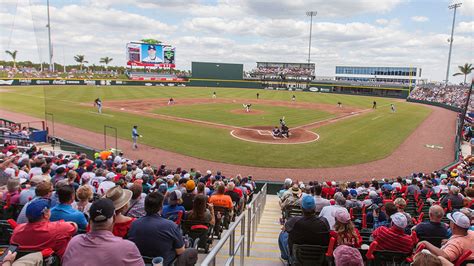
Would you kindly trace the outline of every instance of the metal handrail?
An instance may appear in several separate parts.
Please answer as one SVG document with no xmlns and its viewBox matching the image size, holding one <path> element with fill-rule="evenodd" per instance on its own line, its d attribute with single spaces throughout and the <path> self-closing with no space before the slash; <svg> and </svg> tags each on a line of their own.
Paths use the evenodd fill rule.
<svg viewBox="0 0 474 266">
<path fill-rule="evenodd" d="M 234 260 L 237 253 L 240 249 L 240 265 L 244 265 L 244 254 L 245 244 L 244 246 L 245 238 L 245 222 L 246 216 L 244 211 L 231 225 L 227 231 L 223 235 L 218 243 L 214 247 L 201 264 L 201 265 L 205 266 L 210 265 L 216 266 L 216 257 L 219 252 L 227 241 L 230 238 L 229 249 L 229 257 L 227 260 L 225 265 L 234 265 Z M 241 226 L 241 233 L 236 246 L 235 243 L 235 231 L 240 222 Z"/>
<path fill-rule="evenodd" d="M 256 194 L 252 201 L 246 206 L 247 212 L 242 212 L 231 225 L 227 231 L 223 235 L 218 243 L 214 247 L 201 264 L 202 265 L 206 266 L 210 265 L 215 266 L 216 262 L 216 256 L 229 239 L 229 256 L 226 261 L 225 265 L 234 265 L 236 255 L 240 251 L 240 265 L 244 265 L 245 251 L 246 245 L 247 243 L 247 257 L 250 256 L 250 250 L 251 244 L 255 239 L 256 230 L 264 209 L 266 203 L 267 185 L 265 183 L 260 192 Z M 235 231 L 240 222 L 241 230 L 239 238 L 236 240 Z M 247 219 L 247 231 L 245 230 L 246 224 Z M 245 236 L 246 232 L 248 236 Z"/>
<path fill-rule="evenodd" d="M 262 188 L 255 198 L 247 206 L 248 217 L 247 234 L 247 257 L 251 256 L 250 255 L 250 251 L 251 243 L 254 242 L 258 224 L 260 223 L 260 219 L 262 215 L 266 203 L 267 185 L 268 184 L 264 184 Z"/>
</svg>

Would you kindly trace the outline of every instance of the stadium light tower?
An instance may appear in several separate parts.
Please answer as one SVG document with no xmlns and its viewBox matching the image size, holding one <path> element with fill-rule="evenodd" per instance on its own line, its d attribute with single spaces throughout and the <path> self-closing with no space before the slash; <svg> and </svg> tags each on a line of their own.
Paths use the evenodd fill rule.
<svg viewBox="0 0 474 266">
<path fill-rule="evenodd" d="M 306 15 L 310 17 L 310 26 L 309 43 L 308 60 L 308 64 L 310 63 L 311 59 L 311 49 L 312 31 L 312 26 L 313 16 L 315 16 L 317 15 L 317 11 L 309 11 L 305 13 L 307 14 Z"/>
<path fill-rule="evenodd" d="M 463 4 L 461 3 L 456 3 L 451 5 L 447 8 L 452 9 L 454 9 L 454 12 L 452 26 L 451 36 L 448 40 L 450 43 L 448 59 L 446 75 L 446 80 L 445 78 L 446 84 L 447 86 L 449 79 L 449 77 L 450 65 L 452 49 L 453 39 L 454 29 L 455 25 L 456 13 L 457 8 L 458 8 Z"/>
<path fill-rule="evenodd" d="M 53 55 L 51 40 L 51 30 L 50 17 L 49 4 L 49 0 L 47 0 L 47 19 L 48 21 L 46 26 L 48 29 L 48 35 L 49 59 L 49 68 L 50 72 L 54 72 L 54 65 L 52 61 Z"/>
</svg>

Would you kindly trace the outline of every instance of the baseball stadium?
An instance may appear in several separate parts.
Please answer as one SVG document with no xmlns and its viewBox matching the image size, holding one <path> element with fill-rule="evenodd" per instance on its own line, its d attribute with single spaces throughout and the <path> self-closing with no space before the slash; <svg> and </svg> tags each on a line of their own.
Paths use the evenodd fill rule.
<svg viewBox="0 0 474 266">
<path fill-rule="evenodd" d="M 289 5 L 285 0 L 268 3 L 264 1 L 175 3 L 171 8 L 158 1 L 105 1 L 99 4 L 86 1 L 61 2 L 8 0 L 0 12 L 5 19 L 0 46 L 5 52 L 0 57 L 0 239 L 1 265 L 426 265 L 474 265 L 474 184 L 472 148 L 474 141 L 472 63 L 472 22 L 472 3 L 433 4 L 423 17 L 419 1 L 401 4 L 382 0 L 379 6 L 366 1 L 354 1 L 353 7 L 316 0 Z M 201 15 L 202 8 L 241 11 L 250 16 L 239 23 L 233 16 Z M 150 35 L 140 30 L 137 19 L 154 23 L 160 30 Z M 449 27 L 431 26 L 434 33 L 414 30 L 431 19 L 435 25 L 449 20 Z M 112 25 L 130 27 L 134 32 L 112 37 Z M 182 21 L 165 15 L 158 20 L 147 8 L 156 7 L 158 14 L 174 11 Z M 121 18 L 112 23 L 97 17 L 104 9 Z M 365 35 L 363 28 L 387 35 L 384 41 Z M 274 43 L 286 39 L 281 34 L 301 34 L 290 44 Z M 428 56 L 448 52 L 448 47 L 439 45 L 446 34 L 449 46 L 448 57 Z M 388 43 L 399 36 L 412 36 L 408 43 Z M 64 26 L 84 33 L 81 38 L 69 35 Z M 403 7 L 417 14 L 406 18 L 399 14 Z M 292 18 L 292 12 L 302 12 L 303 18 Z M 75 21 L 78 13 L 83 13 L 86 20 Z M 90 26 L 104 36 L 84 30 Z M 359 40 L 375 41 L 360 47 Z M 379 12 L 387 12 L 386 19 L 379 18 Z M 107 48 L 93 45 L 101 41 Z M 196 9 L 187 15 L 187 7 Z"/>
</svg>

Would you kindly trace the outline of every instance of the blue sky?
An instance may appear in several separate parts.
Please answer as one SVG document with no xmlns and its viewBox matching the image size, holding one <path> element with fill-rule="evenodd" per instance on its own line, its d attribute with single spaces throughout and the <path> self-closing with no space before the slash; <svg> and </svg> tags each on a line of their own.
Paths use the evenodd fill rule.
<svg viewBox="0 0 474 266">
<path fill-rule="evenodd" d="M 98 64 L 100 57 L 109 56 L 114 58 L 112 65 L 123 65 L 125 61 L 125 46 L 127 42 L 149 37 L 159 39 L 176 47 L 178 69 L 189 69 L 192 61 L 205 61 L 243 63 L 247 71 L 255 66 L 257 61 L 274 61 L 303 62 L 307 59 L 309 20 L 304 11 L 313 10 L 319 11 L 313 22 L 312 58 L 319 76 L 333 76 L 336 65 L 388 66 L 417 66 L 423 68 L 423 77 L 429 80 L 440 81 L 444 79 L 447 64 L 448 44 L 453 12 L 447 8 L 452 0 L 294 0 L 290 1 L 264 0 L 220 0 L 212 1 L 190 0 L 99 0 L 77 0 L 71 1 L 51 0 L 52 29 L 55 62 L 73 63 L 73 55 L 84 54 L 90 63 Z M 46 61 L 47 47 L 45 0 L 0 0 L 0 50 L 18 50 L 19 60 Z M 474 0 L 458 0 L 463 3 L 458 13 L 456 24 L 451 72 L 456 71 L 456 66 L 473 61 L 474 23 Z M 0 53 L 0 59 L 7 59 L 6 53 Z M 450 79 L 459 83 L 460 77 Z"/>
</svg>

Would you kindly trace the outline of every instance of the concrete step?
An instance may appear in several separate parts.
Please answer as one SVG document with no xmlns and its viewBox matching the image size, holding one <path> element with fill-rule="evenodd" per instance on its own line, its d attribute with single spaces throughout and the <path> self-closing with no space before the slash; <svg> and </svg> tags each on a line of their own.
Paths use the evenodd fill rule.
<svg viewBox="0 0 474 266">
<path fill-rule="evenodd" d="M 278 205 L 279 200 L 276 195 L 267 195 L 266 205 L 259 223 L 255 237 L 255 241 L 251 245 L 249 258 L 245 252 L 244 265 L 253 265 L 272 266 L 276 265 L 280 266 L 283 265 L 280 259 L 280 253 L 278 245 L 278 237 L 281 231 L 281 226 L 279 222 L 281 215 L 279 204 Z M 216 265 L 224 265 L 229 255 L 229 248 L 228 243 L 226 243 L 216 257 Z M 199 254 L 198 265 L 203 261 L 207 254 Z M 240 256 L 235 256 L 235 265 L 240 265 Z M 237 227 L 236 234 L 237 239 L 240 234 L 240 226 Z M 214 244 L 216 244 L 218 240 L 214 240 Z"/>
</svg>

